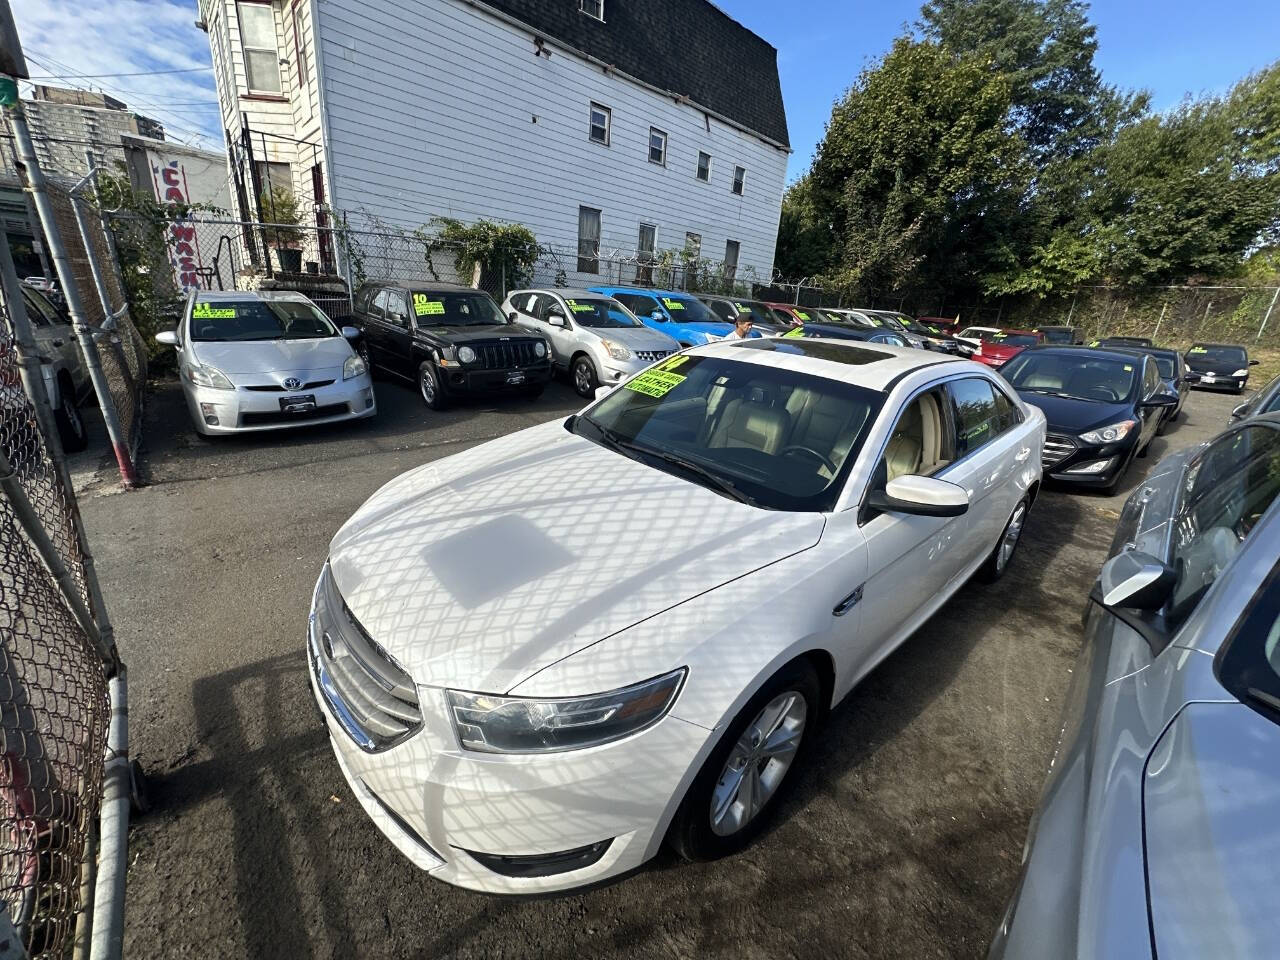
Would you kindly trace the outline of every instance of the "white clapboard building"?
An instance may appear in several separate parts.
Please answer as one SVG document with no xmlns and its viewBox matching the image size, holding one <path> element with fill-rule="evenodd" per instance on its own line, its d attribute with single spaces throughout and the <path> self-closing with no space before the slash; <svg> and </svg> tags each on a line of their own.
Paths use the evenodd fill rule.
<svg viewBox="0 0 1280 960">
<path fill-rule="evenodd" d="M 577 266 L 591 272 L 591 254 L 646 257 L 655 251 L 681 250 L 767 280 L 772 270 L 789 147 L 775 48 L 705 0 L 199 0 L 201 24 L 207 32 L 234 174 L 239 173 L 241 213 L 252 210 L 254 193 L 287 184 L 305 211 L 317 205 L 371 222 L 416 229 L 443 215 L 469 222 L 482 218 L 527 225 L 543 244 L 584 253 Z"/>
</svg>

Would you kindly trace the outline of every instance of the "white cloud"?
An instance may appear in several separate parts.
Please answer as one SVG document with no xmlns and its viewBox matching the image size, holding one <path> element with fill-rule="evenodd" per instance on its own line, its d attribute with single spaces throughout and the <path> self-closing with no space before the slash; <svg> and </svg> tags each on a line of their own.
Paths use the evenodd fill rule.
<svg viewBox="0 0 1280 960">
<path fill-rule="evenodd" d="M 55 85 L 97 89 L 126 102 L 132 110 L 163 122 L 169 138 L 219 150 L 223 143 L 212 71 L 94 79 L 83 79 L 87 75 L 210 67 L 208 37 L 194 25 L 198 10 L 194 0 L 97 0 L 91 4 L 78 0 L 15 0 L 13 10 L 31 76 L 58 74 L 61 78 L 39 81 Z"/>
</svg>

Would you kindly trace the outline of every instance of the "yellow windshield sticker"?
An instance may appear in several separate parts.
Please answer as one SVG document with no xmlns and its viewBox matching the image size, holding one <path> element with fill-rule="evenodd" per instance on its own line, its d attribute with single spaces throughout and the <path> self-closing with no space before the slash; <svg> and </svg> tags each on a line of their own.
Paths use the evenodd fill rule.
<svg viewBox="0 0 1280 960">
<path fill-rule="evenodd" d="M 1089 343 L 1089 347 L 1098 347 L 1100 344 L 1100 340 L 1094 340 Z"/>
<path fill-rule="evenodd" d="M 579 304 L 573 299 L 566 299 L 567 304 L 573 312 L 592 312 L 595 310 L 591 305 Z"/>
<path fill-rule="evenodd" d="M 667 309 L 672 311 L 685 309 L 684 304 L 679 301 L 669 298 L 663 298 L 663 302 Z"/>
<path fill-rule="evenodd" d="M 1125 364 L 1123 368 L 1125 372 L 1133 372 L 1133 365 Z"/>
<path fill-rule="evenodd" d="M 414 312 L 416 316 L 441 315 L 445 313 L 443 302 L 430 300 L 426 294 L 417 293 L 413 294 Z"/>
<path fill-rule="evenodd" d="M 804 311 L 795 310 L 794 312 L 796 317 L 803 322 L 808 322 L 810 318 L 808 313 Z"/>
<path fill-rule="evenodd" d="M 750 313 L 749 309 L 742 304 L 738 303 L 739 304 L 735 304 L 736 311 L 739 313 Z"/>
<path fill-rule="evenodd" d="M 235 308 L 218 308 L 212 307 L 208 302 L 202 302 L 194 304 L 193 313 L 193 318 L 202 319 L 229 319 L 237 317 Z"/>
<path fill-rule="evenodd" d="M 797 338 L 806 336 L 802 327 L 797 327 L 782 335 L 786 338 L 796 337 Z"/>
<path fill-rule="evenodd" d="M 1201 347 L 1192 347 L 1189 351 L 1190 354 L 1203 354 L 1208 352 L 1207 348 Z"/>
<path fill-rule="evenodd" d="M 624 385 L 628 389 L 655 398 L 661 398 L 685 381 L 686 377 L 656 369 L 643 372 Z"/>
<path fill-rule="evenodd" d="M 676 369 L 689 360 L 688 356 L 680 355 L 674 355 L 659 365 L 656 369 L 670 371 Z"/>
</svg>

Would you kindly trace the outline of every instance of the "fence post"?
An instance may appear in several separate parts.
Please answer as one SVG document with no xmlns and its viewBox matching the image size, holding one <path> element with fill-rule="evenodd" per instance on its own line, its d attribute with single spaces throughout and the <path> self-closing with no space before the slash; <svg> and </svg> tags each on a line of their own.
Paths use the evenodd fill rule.
<svg viewBox="0 0 1280 960">
<path fill-rule="evenodd" d="M 1205 325 L 1214 302 L 1211 299 L 1207 304 L 1204 316 L 1203 315 L 1201 323 L 1198 328 L 1195 339 L 1200 339 Z"/>
<path fill-rule="evenodd" d="M 20 100 L 6 107 L 17 150 L 23 166 L 28 189 L 37 210 L 73 324 L 113 447 L 124 487 L 131 488 L 138 486 L 130 454 L 121 429 L 110 389 L 102 370 L 92 332 L 87 324 L 78 286 L 65 250 L 45 182 L 36 155 Z"/>
<path fill-rule="evenodd" d="M 131 765 L 128 750 L 127 672 L 122 664 L 109 682 L 110 720 L 107 742 L 107 759 L 104 767 L 99 836 L 99 868 L 96 879 L 94 899 L 95 921 L 93 926 L 90 957 L 94 960 L 117 960 L 122 956 L 130 803 Z"/>
<path fill-rule="evenodd" d="M 1075 305 L 1076 305 L 1078 294 L 1078 290 L 1073 292 L 1073 298 L 1069 310 L 1068 319 L 1067 317 L 1066 325 L 1070 326 L 1074 312 Z"/>
<path fill-rule="evenodd" d="M 1166 301 L 1162 303 L 1162 310 L 1154 329 L 1152 336 L 1153 341 L 1157 339 L 1159 330 L 1167 310 L 1168 302 Z"/>
<path fill-rule="evenodd" d="M 1278 299 L 1280 299 L 1280 287 L 1277 287 L 1276 291 L 1265 314 L 1254 342 L 1260 341 L 1268 322 L 1275 307 Z"/>
</svg>

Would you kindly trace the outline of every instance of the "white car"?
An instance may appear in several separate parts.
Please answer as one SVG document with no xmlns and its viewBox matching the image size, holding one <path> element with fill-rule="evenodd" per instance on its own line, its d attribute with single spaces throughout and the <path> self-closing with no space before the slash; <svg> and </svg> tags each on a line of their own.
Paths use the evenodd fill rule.
<svg viewBox="0 0 1280 960">
<path fill-rule="evenodd" d="M 711 859 L 739 849 L 753 837 L 829 709 L 977 572 L 994 579 L 1006 570 L 1039 487 L 1045 420 L 994 374 L 973 364 L 913 349 L 818 339 L 761 339 L 691 348 L 641 373 L 574 416 L 519 432 L 405 473 L 379 490 L 336 534 L 313 596 L 307 643 L 312 683 L 342 772 L 365 812 L 408 859 L 448 883 L 495 893 L 535 893 L 571 888 L 623 874 L 654 856 L 666 838 L 688 859 Z"/>
<path fill-rule="evenodd" d="M 591 397 L 600 385 L 616 385 L 653 363 L 679 351 L 681 346 L 674 338 L 646 326 L 618 301 L 605 295 L 586 290 L 548 289 L 513 291 L 502 305 L 502 312 L 517 325 L 542 335 L 550 342 L 555 367 L 569 373 L 576 391 L 583 397 Z"/>
<path fill-rule="evenodd" d="M 157 334 L 156 341 L 177 348 L 182 388 L 196 431 L 206 435 L 252 432 L 370 417 L 377 413 L 372 384 L 365 362 L 349 343 L 360 335 L 354 327 L 337 328 L 306 296 L 291 292 L 199 292 L 188 299 L 179 328 Z"/>
<path fill-rule="evenodd" d="M 971 357 L 984 342 L 1003 332 L 1002 328 L 979 326 L 969 326 L 954 335 L 959 345 L 961 353 L 966 357 Z"/>
</svg>

